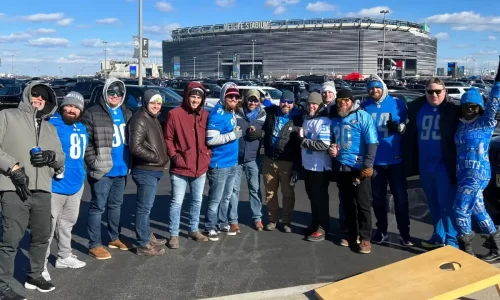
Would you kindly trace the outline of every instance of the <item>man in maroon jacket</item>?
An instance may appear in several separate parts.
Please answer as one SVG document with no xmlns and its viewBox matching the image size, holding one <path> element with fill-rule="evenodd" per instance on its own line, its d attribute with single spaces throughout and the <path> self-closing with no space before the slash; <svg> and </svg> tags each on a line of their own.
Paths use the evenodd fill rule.
<svg viewBox="0 0 500 300">
<path fill-rule="evenodd" d="M 185 89 L 183 102 L 181 106 L 172 110 L 168 114 L 164 132 L 168 155 L 171 162 L 170 173 L 173 195 L 170 205 L 169 224 L 170 239 L 168 245 L 172 249 L 177 249 L 179 245 L 179 230 L 181 209 L 186 190 L 187 184 L 191 185 L 191 202 L 189 214 L 189 237 L 198 242 L 204 242 L 209 240 L 198 230 L 200 212 L 206 175 L 211 159 L 211 152 L 205 143 L 208 112 L 203 109 L 207 92 L 199 82 L 191 82 Z"/>
</svg>

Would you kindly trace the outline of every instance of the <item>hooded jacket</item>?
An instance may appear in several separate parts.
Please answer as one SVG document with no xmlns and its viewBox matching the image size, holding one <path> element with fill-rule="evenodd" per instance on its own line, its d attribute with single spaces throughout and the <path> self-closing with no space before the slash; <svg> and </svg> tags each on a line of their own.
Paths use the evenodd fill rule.
<svg viewBox="0 0 500 300">
<path fill-rule="evenodd" d="M 84 163 L 84 156 L 86 148 L 88 144 L 88 137 L 85 125 L 84 125 L 79 121 L 71 125 L 65 123 L 60 113 L 56 112 L 50 119 L 50 123 L 56 128 L 59 139 L 62 145 L 62 149 L 66 156 L 64 167 L 64 178 L 60 179 L 56 178 L 53 179 L 52 188 L 53 193 L 64 195 L 73 195 L 79 191 L 83 186 L 86 175 Z"/>
<path fill-rule="evenodd" d="M 167 120 L 164 126 L 164 134 L 167 153 L 171 161 L 170 168 L 170 173 L 182 176 L 193 177 L 199 177 L 207 172 L 211 158 L 211 152 L 206 144 L 206 134 L 208 113 L 204 108 L 206 96 L 206 91 L 202 84 L 198 82 L 190 82 L 186 87 L 184 91 L 183 102 L 180 107 L 175 108 L 170 111 L 167 116 Z M 195 88 L 200 88 L 204 93 L 198 109 L 193 110 L 189 104 L 189 92 Z"/>
<path fill-rule="evenodd" d="M 393 121 L 399 124 L 403 129 L 407 119 L 407 110 L 406 105 L 402 100 L 393 97 L 388 94 L 388 90 L 386 85 L 378 75 L 374 74 L 369 77 L 367 82 L 378 81 L 382 86 L 382 97 L 377 101 L 371 98 L 367 98 L 360 106 L 373 117 L 377 131 L 379 144 L 375 160 L 375 165 L 388 165 L 400 163 L 402 162 L 401 143 L 402 138 L 400 133 L 389 133 L 386 126 L 387 121 L 391 119 Z"/>
<path fill-rule="evenodd" d="M 86 125 L 89 138 L 89 143 L 85 155 L 85 161 L 88 168 L 88 172 L 90 177 L 96 180 L 100 179 L 110 172 L 113 167 L 112 150 L 114 126 L 112 117 L 108 109 L 109 105 L 107 101 L 107 91 L 111 84 L 116 83 L 122 86 L 124 93 L 119 108 L 121 109 L 126 123 L 131 118 L 132 114 L 123 103 L 126 96 L 126 90 L 123 82 L 115 78 L 110 78 L 106 80 L 103 90 L 102 98 L 99 103 L 87 109 L 84 113 L 82 119 L 82 123 Z M 128 159 L 126 163 L 128 164 Z"/>
<path fill-rule="evenodd" d="M 336 144 L 340 147 L 338 155 L 335 159 L 340 165 L 340 167 L 336 166 L 334 170 L 339 170 L 343 172 L 347 172 L 355 170 L 360 170 L 364 168 L 373 168 L 374 161 L 378 146 L 378 141 L 376 128 L 372 118 L 367 112 L 360 108 L 359 100 L 356 100 L 353 104 L 351 111 L 347 116 L 343 117 L 339 116 L 336 105 L 332 106 L 330 112 L 332 120 L 332 129 Z"/>
<path fill-rule="evenodd" d="M 16 190 L 11 180 L 7 175 L 15 164 L 25 168 L 25 172 L 29 179 L 29 189 L 45 191 L 50 193 L 52 190 L 52 178 L 55 174 L 54 169 L 59 169 L 64 166 L 65 156 L 55 128 L 55 127 L 46 120 L 55 113 L 57 109 L 57 102 L 55 93 L 49 86 L 39 81 L 33 81 L 23 90 L 22 100 L 17 108 L 7 109 L 0 111 L 0 191 L 14 191 Z M 38 146 L 43 150 L 51 150 L 55 152 L 55 161 L 48 166 L 40 167 L 36 168 L 31 165 L 30 158 L 31 158 L 30 151 L 34 146 Z M 47 90 L 49 98 L 46 102 L 44 109 L 40 112 L 31 105 L 31 89 L 38 84 Z M 41 122 L 37 124 L 37 114 Z"/>
<path fill-rule="evenodd" d="M 152 114 L 148 109 L 149 102 L 152 96 L 160 94 L 158 90 L 147 90 L 142 98 L 142 106 L 131 118 L 127 127 L 129 135 L 129 147 L 131 155 L 131 167 L 136 168 L 153 171 L 163 171 L 168 161 L 167 151 L 161 126 L 156 115 Z"/>
<path fill-rule="evenodd" d="M 331 121 L 328 114 L 327 108 L 324 106 L 320 106 L 320 110 L 313 116 L 308 116 L 307 112 L 304 112 L 305 116 L 302 126 L 304 136 L 301 140 L 301 144 L 302 166 L 307 170 L 321 172 L 332 169 L 331 166 L 331 159 L 327 151 L 332 143 L 331 138 Z"/>
<path fill-rule="evenodd" d="M 250 140 L 247 135 L 240 137 L 239 142 L 238 162 L 240 164 L 256 160 L 259 153 L 261 140 L 262 139 Z M 255 108 L 259 110 L 254 120 L 249 120 L 245 113 L 245 111 L 242 107 L 236 110 L 236 116 L 237 124 L 245 134 L 252 125 L 255 131 L 261 131 L 263 134 L 262 128 L 266 118 L 266 112 L 263 106 L 259 106 L 261 107 Z M 253 96 L 259 98 L 260 96 L 259 91 L 251 89 L 253 90 L 249 90 L 245 97 L 247 102 L 249 97 Z"/>
<path fill-rule="evenodd" d="M 231 82 L 226 82 L 222 87 L 219 102 L 214 107 L 208 116 L 207 137 L 207 144 L 212 150 L 212 158 L 210 164 L 210 168 L 226 168 L 235 166 L 238 162 L 238 157 L 239 139 L 236 138 L 236 134 L 233 132 L 236 127 L 236 120 L 235 113 L 226 111 L 225 106 L 225 95 L 228 89 L 236 86 L 237 85 Z"/>
</svg>

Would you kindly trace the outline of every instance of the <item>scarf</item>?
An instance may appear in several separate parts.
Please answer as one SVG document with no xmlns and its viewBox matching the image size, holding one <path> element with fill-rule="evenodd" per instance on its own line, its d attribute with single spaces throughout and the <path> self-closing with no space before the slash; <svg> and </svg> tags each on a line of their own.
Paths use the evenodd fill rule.
<svg viewBox="0 0 500 300">
<path fill-rule="evenodd" d="M 246 117 L 250 122 L 256 120 L 258 115 L 260 111 L 260 107 L 258 107 L 252 111 L 249 111 L 248 108 L 244 107 L 244 112 Z"/>
</svg>

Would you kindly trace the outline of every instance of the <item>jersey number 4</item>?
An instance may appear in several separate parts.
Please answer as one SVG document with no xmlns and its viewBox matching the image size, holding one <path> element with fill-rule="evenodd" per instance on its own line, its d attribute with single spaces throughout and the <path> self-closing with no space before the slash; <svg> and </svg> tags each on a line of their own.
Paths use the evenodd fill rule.
<svg viewBox="0 0 500 300">
<path fill-rule="evenodd" d="M 79 159 L 84 155 L 86 147 L 86 135 L 84 134 L 72 133 L 70 136 L 70 158 L 73 159 Z"/>
<path fill-rule="evenodd" d="M 424 116 L 423 116 L 422 120 L 420 138 L 422 140 L 441 140 L 439 123 L 440 117 L 439 115 L 435 116 L 428 115 Z"/>
</svg>

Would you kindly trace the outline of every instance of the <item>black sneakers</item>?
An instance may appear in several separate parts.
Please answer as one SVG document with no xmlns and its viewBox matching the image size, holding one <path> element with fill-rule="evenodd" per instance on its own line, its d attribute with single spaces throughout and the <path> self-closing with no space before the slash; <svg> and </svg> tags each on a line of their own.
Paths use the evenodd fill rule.
<svg viewBox="0 0 500 300">
<path fill-rule="evenodd" d="M 41 276 L 35 279 L 34 279 L 30 277 L 29 276 L 25 284 L 25 288 L 28 289 L 37 290 L 41 292 L 49 292 L 55 289 L 55 286 L 51 283 L 47 281 Z"/>
<path fill-rule="evenodd" d="M 0 300 L 26 300 L 26 298 L 18 294 L 15 291 L 14 292 L 10 286 L 3 287 L 5 288 L 0 289 Z"/>
</svg>

